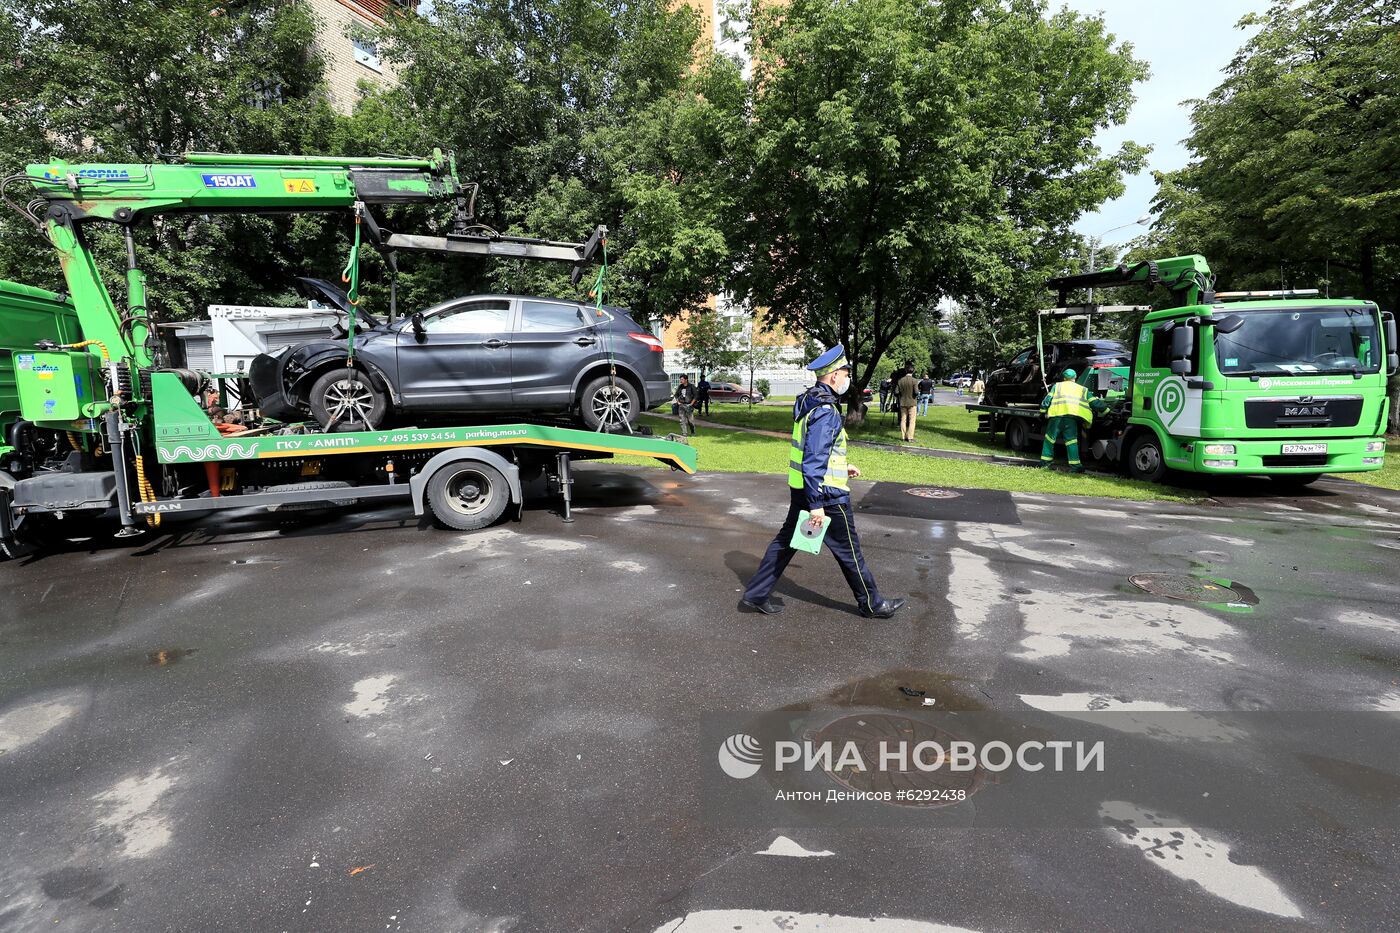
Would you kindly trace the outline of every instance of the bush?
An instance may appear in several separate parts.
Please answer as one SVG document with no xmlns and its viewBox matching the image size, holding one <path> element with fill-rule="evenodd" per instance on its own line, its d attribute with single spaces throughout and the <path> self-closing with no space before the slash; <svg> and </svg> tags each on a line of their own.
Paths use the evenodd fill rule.
<svg viewBox="0 0 1400 933">
<path fill-rule="evenodd" d="M 766 397 L 771 395 L 771 386 L 769 380 L 765 379 L 760 379 L 756 381 L 755 388 L 761 394 Z"/>
</svg>

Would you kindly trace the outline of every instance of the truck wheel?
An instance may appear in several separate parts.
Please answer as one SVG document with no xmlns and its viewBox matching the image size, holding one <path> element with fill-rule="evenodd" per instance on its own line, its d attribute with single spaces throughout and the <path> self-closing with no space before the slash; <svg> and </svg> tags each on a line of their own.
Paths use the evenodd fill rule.
<svg viewBox="0 0 1400 933">
<path fill-rule="evenodd" d="M 1005 443 L 1008 448 L 1015 451 L 1025 451 L 1029 445 L 1030 433 L 1029 426 L 1025 418 L 1019 417 L 1013 417 L 1008 421 L 1005 431 Z"/>
<path fill-rule="evenodd" d="M 1166 474 L 1166 466 L 1161 444 L 1154 433 L 1147 431 L 1138 435 L 1130 446 L 1127 461 L 1129 475 L 1135 479 L 1154 483 L 1161 482 Z"/>
<path fill-rule="evenodd" d="M 489 526 L 501 517 L 509 503 L 511 496 L 509 484 L 497 469 L 480 461 L 464 460 L 447 464 L 436 471 L 427 484 L 425 498 L 429 512 L 438 523 L 450 529 L 462 531 L 476 530 Z"/>
<path fill-rule="evenodd" d="M 581 398 L 581 414 L 584 425 L 590 430 L 598 431 L 613 427 L 621 427 L 624 423 L 635 424 L 640 413 L 641 405 L 636 388 L 625 378 L 602 376 L 592 380 L 585 386 Z"/>
<path fill-rule="evenodd" d="M 1315 473 L 1311 474 L 1270 474 L 1270 481 L 1286 490 L 1296 490 L 1307 486 L 1320 479 L 1323 474 Z"/>
<path fill-rule="evenodd" d="M 331 370 L 322 375 L 312 386 L 308 399 L 312 414 L 323 428 L 337 427 L 343 430 L 372 430 L 380 425 L 388 409 L 388 399 L 373 383 L 367 374 L 353 368 L 345 367 Z"/>
</svg>

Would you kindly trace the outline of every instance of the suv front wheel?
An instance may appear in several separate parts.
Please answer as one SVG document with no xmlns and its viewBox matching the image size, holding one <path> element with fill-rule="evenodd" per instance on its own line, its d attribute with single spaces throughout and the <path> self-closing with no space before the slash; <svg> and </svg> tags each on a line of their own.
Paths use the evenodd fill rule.
<svg viewBox="0 0 1400 933">
<path fill-rule="evenodd" d="M 640 398 L 636 388 L 627 380 L 617 377 L 602 376 L 589 381 L 582 392 L 580 408 L 583 422 L 588 429 L 596 431 L 622 427 L 624 423 L 635 425 L 641 410 Z"/>
</svg>

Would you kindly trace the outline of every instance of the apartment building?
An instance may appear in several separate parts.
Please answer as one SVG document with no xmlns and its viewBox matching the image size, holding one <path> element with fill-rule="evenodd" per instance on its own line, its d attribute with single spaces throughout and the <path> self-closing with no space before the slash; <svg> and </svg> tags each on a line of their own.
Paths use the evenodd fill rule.
<svg viewBox="0 0 1400 933">
<path fill-rule="evenodd" d="M 346 114 L 352 110 L 358 97 L 358 85 L 361 80 L 377 85 L 395 81 L 393 66 L 380 59 L 373 41 L 374 34 L 385 25 L 390 17 L 398 15 L 416 15 L 418 0 L 306 0 L 321 22 L 313 41 L 325 64 L 325 76 L 331 103 L 338 110 Z"/>
</svg>

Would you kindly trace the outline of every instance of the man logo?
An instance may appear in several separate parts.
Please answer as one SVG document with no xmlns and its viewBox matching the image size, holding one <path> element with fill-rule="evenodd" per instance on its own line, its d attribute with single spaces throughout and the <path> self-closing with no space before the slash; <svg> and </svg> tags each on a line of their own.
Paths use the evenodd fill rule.
<svg viewBox="0 0 1400 933">
<path fill-rule="evenodd" d="M 749 734 L 739 733 L 730 736 L 722 744 L 718 753 L 718 761 L 725 774 L 732 778 L 743 779 L 751 777 L 760 770 L 762 762 L 762 751 L 760 743 Z"/>
</svg>

